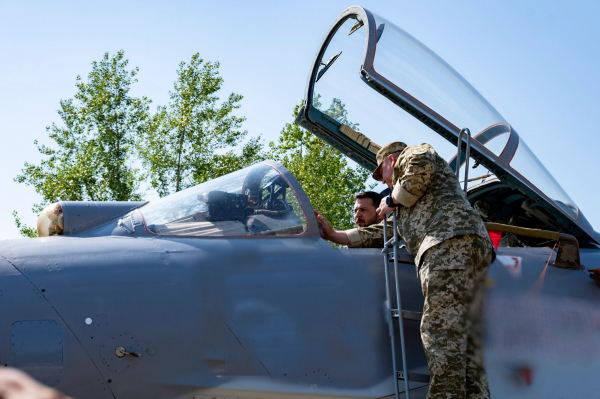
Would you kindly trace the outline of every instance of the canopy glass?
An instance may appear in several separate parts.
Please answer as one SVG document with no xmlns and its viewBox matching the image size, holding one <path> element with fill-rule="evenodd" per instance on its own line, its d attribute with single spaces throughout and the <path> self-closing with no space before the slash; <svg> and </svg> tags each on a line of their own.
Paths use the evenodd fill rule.
<svg viewBox="0 0 600 399">
<path fill-rule="evenodd" d="M 486 128 L 498 123 L 507 123 L 504 119 L 481 94 L 476 91 L 467 81 L 442 59 L 416 39 L 409 34 L 381 16 L 374 14 L 375 20 L 378 27 L 384 25 L 383 33 L 377 44 L 374 62 L 374 67 L 377 72 L 397 86 L 427 106 L 459 129 L 468 127 L 474 135 Z"/>
<path fill-rule="evenodd" d="M 579 218 L 579 209 L 565 191 L 539 160 L 525 142 L 521 141 L 513 158 L 510 165 L 519 172 L 540 189 L 558 206 L 573 219 Z"/>
<path fill-rule="evenodd" d="M 327 115 L 340 123 L 344 123 L 354 130 L 361 133 L 380 146 L 388 142 L 397 140 L 412 144 L 428 142 L 449 159 L 456 151 L 454 146 L 369 87 L 361 80 L 360 73 L 365 42 L 365 30 L 363 26 L 348 36 L 356 20 L 348 18 L 339 29 L 327 48 L 322 59 L 325 64 L 335 55 L 340 54 L 315 84 L 312 105 Z"/>
<path fill-rule="evenodd" d="M 477 141 L 483 144 L 497 156 L 501 154 L 509 138 L 508 129 L 501 129 L 508 123 L 481 94 L 441 58 L 413 37 L 381 16 L 374 14 L 375 20 L 378 27 L 385 23 L 384 32 L 377 44 L 374 62 L 374 67 L 376 71 L 458 128 L 469 128 Z M 578 217 L 578 209 L 567 194 L 520 137 L 519 145 L 510 165 L 519 173 L 542 191 L 573 219 Z"/>
<path fill-rule="evenodd" d="M 215 237 L 230 236 L 277 236 L 302 234 L 306 228 L 306 220 L 303 208 L 285 178 L 274 168 L 265 164 L 257 164 L 171 195 L 151 202 L 141 208 L 146 228 L 149 232 L 159 235 Z"/>
<path fill-rule="evenodd" d="M 534 185 L 572 219 L 578 219 L 579 209 L 518 135 L 518 146 L 514 155 L 515 147 L 509 148 L 509 139 L 514 132 L 506 121 L 485 98 L 446 62 L 409 34 L 381 16 L 373 14 L 375 24 L 370 29 L 377 32 L 377 40 L 372 61 L 374 71 L 394 86 L 429 116 L 440 122 L 446 129 L 456 134 L 463 128 L 468 128 L 476 141 L 490 151 L 491 157 L 496 163 L 515 170 L 517 178 L 524 183 Z M 350 130 L 342 126 L 339 130 L 351 140 L 377 143 L 368 147 L 374 154 L 378 147 L 397 140 L 410 144 L 430 143 L 447 161 L 455 163 L 456 146 L 395 104 L 363 82 L 361 71 L 369 60 L 365 51 L 366 34 L 365 22 L 357 15 L 343 21 L 326 47 L 313 89 L 312 105 L 330 118 L 347 126 Z M 469 177 L 485 176 L 491 174 L 484 166 L 471 162 L 475 169 L 469 172 Z"/>
</svg>

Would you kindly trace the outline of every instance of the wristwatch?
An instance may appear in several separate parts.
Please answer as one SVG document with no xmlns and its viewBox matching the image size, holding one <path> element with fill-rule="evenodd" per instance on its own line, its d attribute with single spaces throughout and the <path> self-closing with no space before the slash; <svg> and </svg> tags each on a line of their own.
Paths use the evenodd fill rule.
<svg viewBox="0 0 600 399">
<path fill-rule="evenodd" d="M 386 205 L 389 207 L 399 207 L 402 205 L 400 204 L 394 204 L 392 201 L 392 200 L 391 196 L 387 196 L 386 199 Z"/>
</svg>

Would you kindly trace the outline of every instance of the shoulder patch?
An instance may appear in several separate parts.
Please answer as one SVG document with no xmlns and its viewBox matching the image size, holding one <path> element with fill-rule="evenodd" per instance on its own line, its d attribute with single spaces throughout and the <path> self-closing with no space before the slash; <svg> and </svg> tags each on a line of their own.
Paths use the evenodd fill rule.
<svg viewBox="0 0 600 399">
<path fill-rule="evenodd" d="M 412 147 L 411 152 L 411 154 L 416 155 L 418 155 L 426 153 L 428 151 L 428 147 L 429 146 L 421 144 L 423 145 L 420 145 Z"/>
</svg>

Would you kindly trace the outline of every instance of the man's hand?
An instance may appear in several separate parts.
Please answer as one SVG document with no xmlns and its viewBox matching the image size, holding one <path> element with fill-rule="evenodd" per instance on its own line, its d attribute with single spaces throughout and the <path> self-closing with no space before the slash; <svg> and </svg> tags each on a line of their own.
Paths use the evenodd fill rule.
<svg viewBox="0 0 600 399">
<path fill-rule="evenodd" d="M 387 214 L 393 211 L 394 211 L 395 208 L 387 206 L 387 202 L 386 201 L 388 197 L 384 197 L 381 201 L 379 206 L 376 212 L 377 212 L 378 218 L 380 221 L 384 219 Z M 392 199 L 393 204 L 394 202 L 393 197 L 391 197 Z"/>
<path fill-rule="evenodd" d="M 64 395 L 58 391 L 41 384 L 19 370 L 11 368 L 0 368 L 0 399 L 73 399 Z"/>
<path fill-rule="evenodd" d="M 318 211 L 314 211 L 319 227 L 320 234 L 323 239 L 334 242 L 338 244 L 345 245 L 351 245 L 350 241 L 344 231 L 335 231 L 331 225 Z"/>
<path fill-rule="evenodd" d="M 318 211 L 314 211 L 316 216 L 319 227 L 320 233 L 322 238 L 328 240 L 329 238 L 335 231 L 331 225 Z"/>
</svg>

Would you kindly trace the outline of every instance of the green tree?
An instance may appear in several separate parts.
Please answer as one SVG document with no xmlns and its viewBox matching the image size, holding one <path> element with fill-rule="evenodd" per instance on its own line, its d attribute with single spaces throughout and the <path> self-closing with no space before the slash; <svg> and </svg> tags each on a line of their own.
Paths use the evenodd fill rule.
<svg viewBox="0 0 600 399">
<path fill-rule="evenodd" d="M 23 237 L 34 238 L 38 236 L 37 231 L 37 229 L 29 227 L 22 222 L 16 211 L 13 211 L 13 218 L 14 216 L 16 226 L 19 231 L 19 232 Z"/>
<path fill-rule="evenodd" d="M 234 116 L 234 110 L 240 108 L 241 95 L 232 93 L 220 105 L 217 93 L 222 88 L 223 80 L 218 71 L 220 63 L 205 61 L 195 54 L 189 63 L 181 62 L 177 74 L 174 89 L 170 94 L 170 102 L 167 106 L 159 107 L 150 124 L 146 135 L 140 143 L 140 156 L 149 174 L 151 186 L 162 196 L 179 191 L 262 160 L 262 144 L 259 138 L 254 138 L 244 145 L 240 155 L 232 150 L 222 153 L 217 153 L 221 150 L 240 145 L 247 132 L 240 129 L 245 117 Z"/>
<path fill-rule="evenodd" d="M 137 192 L 139 185 L 139 171 L 131 165 L 135 142 L 141 134 L 147 123 L 150 100 L 144 97 L 140 98 L 129 96 L 131 85 L 137 81 L 138 68 L 127 70 L 128 61 L 121 50 L 113 56 L 106 53 L 101 61 L 92 63 L 92 69 L 86 83 L 78 75 L 76 81 L 77 92 L 73 99 L 61 100 L 58 113 L 62 121 L 62 127 L 54 123 L 46 128 L 49 138 L 54 141 L 54 148 L 35 142 L 44 158 L 39 165 L 26 162 L 20 174 L 13 180 L 32 186 L 42 198 L 42 202 L 33 206 L 33 213 L 39 213 L 45 205 L 62 200 L 114 200 L 119 201 L 140 200 L 142 195 Z M 32 229 L 22 225 L 18 215 L 14 213 L 16 223 L 23 235 L 28 236 Z"/>
<path fill-rule="evenodd" d="M 366 190 L 366 181 L 370 174 L 367 170 L 359 166 L 355 168 L 350 167 L 346 157 L 341 153 L 295 123 L 287 123 L 282 131 L 277 143 L 269 143 L 270 151 L 269 156 L 280 162 L 293 173 L 300 183 L 309 198 L 314 209 L 319 211 L 338 229 L 346 229 L 354 227 L 353 214 L 354 194 Z M 342 115 L 347 116 L 343 103 L 335 98 L 330 108 L 335 107 Z M 297 116 L 300 106 L 294 108 L 293 117 Z M 349 121 L 348 126 L 359 127 Z"/>
</svg>

